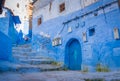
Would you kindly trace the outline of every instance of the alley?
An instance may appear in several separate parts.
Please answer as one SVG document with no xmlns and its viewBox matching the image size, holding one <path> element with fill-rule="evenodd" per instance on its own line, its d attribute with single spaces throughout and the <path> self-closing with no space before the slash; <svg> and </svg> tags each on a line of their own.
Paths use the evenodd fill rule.
<svg viewBox="0 0 120 81">
<path fill-rule="evenodd" d="M 10 72 L 6 73 L 1 73 L 0 76 L 0 81 L 120 81 L 120 72 L 116 72 L 100 73 L 89 73 L 77 71 L 52 71 L 54 72 L 50 72 L 34 73 L 22 73 L 24 74 L 16 73 L 8 73 Z"/>
<path fill-rule="evenodd" d="M 120 81 L 120 0 L 0 0 L 0 81 Z"/>
</svg>

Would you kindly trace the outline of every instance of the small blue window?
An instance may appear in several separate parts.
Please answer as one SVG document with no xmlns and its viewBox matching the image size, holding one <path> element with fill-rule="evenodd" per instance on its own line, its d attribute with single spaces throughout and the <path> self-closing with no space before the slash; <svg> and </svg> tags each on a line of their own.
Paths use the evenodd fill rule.
<svg viewBox="0 0 120 81">
<path fill-rule="evenodd" d="M 89 36 L 91 36 L 95 35 L 95 28 L 90 28 L 89 31 Z"/>
</svg>

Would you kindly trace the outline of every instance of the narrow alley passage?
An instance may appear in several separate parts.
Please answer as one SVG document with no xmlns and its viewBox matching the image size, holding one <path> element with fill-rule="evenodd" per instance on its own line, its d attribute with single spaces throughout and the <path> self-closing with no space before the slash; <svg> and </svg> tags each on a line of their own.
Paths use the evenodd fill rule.
<svg viewBox="0 0 120 81">
<path fill-rule="evenodd" d="M 0 0 L 0 81 L 120 81 L 120 0 Z"/>
</svg>

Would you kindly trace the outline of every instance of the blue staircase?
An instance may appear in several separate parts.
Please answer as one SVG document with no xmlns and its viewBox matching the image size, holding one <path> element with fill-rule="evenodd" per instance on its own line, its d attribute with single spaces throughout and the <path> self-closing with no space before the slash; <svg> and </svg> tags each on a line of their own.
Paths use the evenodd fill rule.
<svg viewBox="0 0 120 81">
<path fill-rule="evenodd" d="M 57 65 L 53 64 L 54 62 L 51 58 L 43 56 L 42 52 L 39 53 L 37 52 L 32 51 L 31 45 L 30 44 L 27 44 L 23 45 L 17 45 L 19 46 L 13 45 L 12 51 L 13 57 L 13 62 L 6 62 L 6 64 L 2 63 L 0 63 L 2 66 L 0 66 L 0 70 L 2 68 L 6 68 L 7 66 L 7 69 L 2 70 L 5 71 L 19 72 L 23 73 L 28 72 L 36 72 L 51 71 L 62 70 L 62 66 L 61 65 Z"/>
</svg>

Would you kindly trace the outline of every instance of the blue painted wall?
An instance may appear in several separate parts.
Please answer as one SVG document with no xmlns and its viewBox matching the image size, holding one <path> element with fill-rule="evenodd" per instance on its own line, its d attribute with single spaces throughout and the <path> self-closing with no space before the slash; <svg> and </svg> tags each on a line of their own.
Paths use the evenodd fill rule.
<svg viewBox="0 0 120 81">
<path fill-rule="evenodd" d="M 18 33 L 14 27 L 14 23 L 15 25 L 13 18 L 13 16 L 9 10 L 7 10 L 6 15 L 6 17 L 4 17 L 0 18 L 0 31 L 4 33 L 6 35 L 11 39 L 13 44 L 15 44 L 17 40 Z"/>
<path fill-rule="evenodd" d="M 8 35 L 8 30 L 9 22 L 9 18 L 7 17 L 3 17 L 1 18 L 0 19 L 0 31 L 7 35 Z"/>
<path fill-rule="evenodd" d="M 12 44 L 15 44 L 17 40 L 17 36 L 18 36 L 16 29 L 14 27 L 14 22 L 12 18 L 12 13 L 11 15 L 10 11 L 7 11 L 6 13 L 6 17 L 4 17 L 0 18 L 0 60 L 12 60 Z"/>
<path fill-rule="evenodd" d="M 16 42 L 18 39 L 18 33 L 16 29 L 15 28 L 15 20 L 14 22 L 13 17 L 10 13 L 9 16 L 9 22 L 8 35 L 11 39 L 13 44 L 16 44 Z"/>
<path fill-rule="evenodd" d="M 109 67 L 110 70 L 116 70 L 120 69 L 120 60 L 119 62 L 120 54 L 120 40 L 115 40 L 114 37 L 113 30 L 116 26 L 120 31 L 120 22 L 119 24 L 120 18 L 120 10 L 118 6 L 117 0 L 100 0 L 100 1 L 92 5 L 87 7 L 82 10 L 77 11 L 72 13 L 65 16 L 61 16 L 57 18 L 49 20 L 49 21 L 42 23 L 38 28 L 37 23 L 37 19 L 39 18 L 34 18 L 33 21 L 34 26 L 33 27 L 33 48 L 39 52 L 47 50 L 48 51 L 43 54 L 53 58 L 57 61 L 64 62 L 65 56 L 65 48 L 67 44 L 68 41 L 73 38 L 78 40 L 80 42 L 82 53 L 82 69 L 84 69 L 84 66 L 87 66 L 90 71 L 95 71 L 96 66 L 99 62 L 100 63 L 105 66 Z M 42 44 L 41 41 L 42 40 L 40 34 L 40 32 L 42 32 L 50 35 L 50 39 L 48 44 L 44 46 L 47 48 L 45 49 L 41 48 L 40 45 Z M 61 37 L 62 39 L 62 45 L 52 47 L 52 41 L 57 35 Z M 82 38 L 83 34 L 81 33 L 86 32 L 87 36 L 87 42 L 84 42 Z M 95 34 L 92 36 L 89 35 L 89 29 L 90 29 L 93 28 L 95 29 Z M 68 33 L 68 27 L 72 27 L 72 32 L 70 33 Z M 94 17 L 94 13 L 98 13 L 98 15 Z M 105 4 L 109 4 L 110 2 L 111 4 L 111 5 L 107 5 Z M 102 7 L 99 6 L 104 6 L 104 10 Z M 79 17 L 78 19 L 74 19 L 77 17 Z M 85 14 L 83 18 L 83 13 Z M 48 38 L 44 38 L 42 39 L 46 39 Z M 110 7 L 112 5 L 111 9 Z"/>
<path fill-rule="evenodd" d="M 12 42 L 9 37 L 4 34 L 5 33 L 0 32 L 0 60 L 11 60 L 12 58 Z"/>
</svg>

